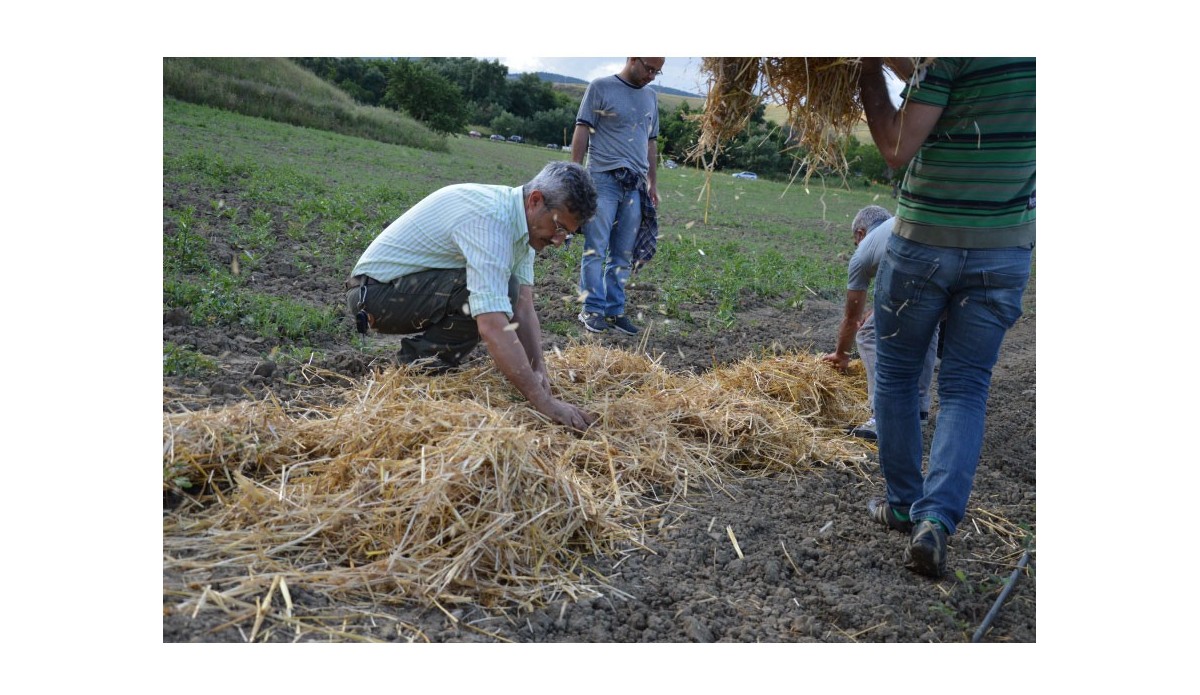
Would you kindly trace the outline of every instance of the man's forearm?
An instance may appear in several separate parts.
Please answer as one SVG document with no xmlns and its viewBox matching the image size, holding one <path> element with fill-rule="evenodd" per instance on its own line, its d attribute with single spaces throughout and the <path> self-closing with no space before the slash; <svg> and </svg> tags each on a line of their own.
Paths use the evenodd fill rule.
<svg viewBox="0 0 1200 695">
<path fill-rule="evenodd" d="M 532 287 L 522 285 L 517 305 L 514 311 L 514 321 L 518 323 L 517 335 L 532 368 L 536 371 L 543 363 L 542 355 L 540 328 L 540 323 L 533 305 Z"/>
<path fill-rule="evenodd" d="M 590 139 L 589 127 L 584 124 L 577 124 L 572 138 L 571 149 L 571 158 L 574 163 L 582 165 L 586 156 L 588 146 Z"/>
<path fill-rule="evenodd" d="M 910 99 L 900 110 L 893 104 L 879 58 L 863 58 L 859 80 L 860 96 L 873 140 L 888 165 L 898 171 L 912 160 L 934 128 L 943 111 L 942 107 L 921 103 L 915 103 Z"/>
<path fill-rule="evenodd" d="M 864 59 L 859 80 L 860 96 L 873 140 L 889 165 L 895 167 L 899 165 L 893 163 L 899 140 L 899 127 L 896 121 L 897 110 L 891 100 L 880 59 Z"/>
<path fill-rule="evenodd" d="M 535 374 L 523 344 L 518 334 L 520 328 L 512 329 L 506 315 L 501 312 L 492 312 L 476 317 L 480 334 L 484 341 L 489 353 L 503 374 L 530 402 L 538 410 L 543 411 L 552 399 L 551 394 L 542 387 L 541 382 Z"/>
<path fill-rule="evenodd" d="M 847 292 L 844 314 L 839 330 L 837 345 L 835 350 L 836 354 L 849 356 L 859 325 L 865 300 L 866 291 L 852 290 Z"/>
<path fill-rule="evenodd" d="M 851 347 L 854 343 L 854 337 L 857 331 L 856 322 L 852 321 L 848 318 L 844 317 L 839 329 L 837 344 L 835 350 L 835 355 L 848 357 L 851 353 Z"/>
<path fill-rule="evenodd" d="M 648 185 L 652 188 L 656 188 L 657 178 L 657 141 L 651 138 L 648 142 Z"/>
</svg>

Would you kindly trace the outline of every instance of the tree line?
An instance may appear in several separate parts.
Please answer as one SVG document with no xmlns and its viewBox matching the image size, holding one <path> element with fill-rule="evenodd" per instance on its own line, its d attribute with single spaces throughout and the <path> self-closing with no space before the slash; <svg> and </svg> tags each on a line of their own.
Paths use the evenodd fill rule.
<svg viewBox="0 0 1200 695">
<path fill-rule="evenodd" d="M 468 58 L 293 58 L 297 63 L 337 86 L 361 103 L 404 111 L 437 132 L 448 134 L 462 134 L 471 123 L 504 135 L 522 135 L 526 140 L 540 144 L 564 142 L 564 128 L 570 136 L 578 103 L 568 95 L 559 92 L 533 74 L 525 74 L 514 80 L 508 80 L 508 68 L 499 62 Z"/>
<path fill-rule="evenodd" d="M 436 58 L 293 58 L 296 62 L 344 91 L 360 103 L 403 111 L 435 131 L 446 134 L 463 134 L 470 123 L 506 136 L 519 135 L 532 144 L 569 144 L 580 100 L 558 90 L 530 72 L 514 80 L 508 79 L 508 67 L 499 62 L 463 57 Z M 797 154 L 788 129 L 767 121 L 760 105 L 744 132 L 725 145 L 714 163 L 717 170 L 751 170 L 764 177 L 780 179 L 796 174 Z M 659 152 L 663 158 L 688 161 L 699 136 L 699 113 L 684 102 L 669 112 L 659 106 L 660 127 Z M 846 150 L 853 171 L 866 180 L 886 181 L 890 174 L 876 148 L 851 141 Z"/>
</svg>

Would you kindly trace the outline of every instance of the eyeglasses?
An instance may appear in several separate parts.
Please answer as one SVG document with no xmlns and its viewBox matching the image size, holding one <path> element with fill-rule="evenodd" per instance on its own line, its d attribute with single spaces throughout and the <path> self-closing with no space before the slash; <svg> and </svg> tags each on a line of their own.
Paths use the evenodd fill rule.
<svg viewBox="0 0 1200 695">
<path fill-rule="evenodd" d="M 654 68 L 649 66 L 643 59 L 639 57 L 637 59 L 645 70 L 652 75 L 656 77 L 662 75 L 663 71 L 661 68 Z"/>
<path fill-rule="evenodd" d="M 556 219 L 552 219 L 555 226 L 555 236 L 563 236 L 564 241 L 568 241 L 573 237 L 574 232 L 563 226 Z"/>
</svg>

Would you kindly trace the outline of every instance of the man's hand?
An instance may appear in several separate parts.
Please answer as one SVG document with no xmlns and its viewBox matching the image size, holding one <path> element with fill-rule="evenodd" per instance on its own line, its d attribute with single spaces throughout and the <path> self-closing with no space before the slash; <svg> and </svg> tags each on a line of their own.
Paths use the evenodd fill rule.
<svg viewBox="0 0 1200 695">
<path fill-rule="evenodd" d="M 861 73 L 875 73 L 880 71 L 884 67 L 883 58 L 877 57 L 862 57 L 860 60 Z"/>
<path fill-rule="evenodd" d="M 828 353 L 822 356 L 821 360 L 831 365 L 840 372 L 844 373 L 847 371 L 850 359 L 848 354 L 833 352 L 835 353 Z"/>
<path fill-rule="evenodd" d="M 544 409 L 539 408 L 540 412 L 548 416 L 555 422 L 572 428 L 580 432 L 586 431 L 596 420 L 598 416 L 594 414 L 588 413 L 573 405 L 557 399 L 551 399 L 546 405 Z"/>
</svg>

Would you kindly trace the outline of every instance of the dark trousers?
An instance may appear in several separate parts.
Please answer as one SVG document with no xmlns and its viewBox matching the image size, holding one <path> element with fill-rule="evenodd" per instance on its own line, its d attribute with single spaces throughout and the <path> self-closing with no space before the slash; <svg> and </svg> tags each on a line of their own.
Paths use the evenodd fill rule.
<svg viewBox="0 0 1200 695">
<path fill-rule="evenodd" d="M 403 276 L 389 283 L 367 284 L 365 309 L 371 318 L 371 327 L 383 334 L 411 334 L 401 340 L 400 360 L 405 363 L 424 358 L 435 357 L 452 366 L 458 365 L 474 348 L 480 340 L 477 324 L 469 311 L 465 269 L 435 269 Z M 352 315 L 359 311 L 360 289 L 353 286 L 346 294 L 347 306 Z M 509 296 L 515 308 L 520 284 L 514 276 L 509 281 Z"/>
</svg>

